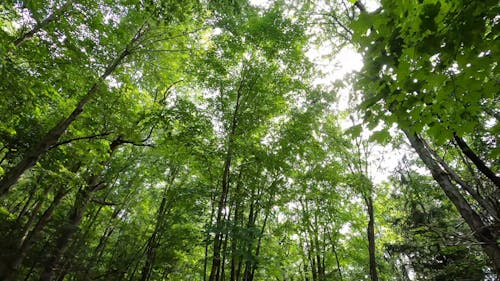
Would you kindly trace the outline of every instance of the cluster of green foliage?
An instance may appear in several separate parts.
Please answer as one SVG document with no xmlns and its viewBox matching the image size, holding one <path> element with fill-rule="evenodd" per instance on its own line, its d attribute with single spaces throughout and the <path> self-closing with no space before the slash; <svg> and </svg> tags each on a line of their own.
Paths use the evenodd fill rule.
<svg viewBox="0 0 500 281">
<path fill-rule="evenodd" d="M 37 1 L 8 1 L 0 5 L 0 280 L 316 280 L 492 280 L 498 272 L 498 175 L 498 147 L 497 68 L 498 6 L 492 1 L 382 1 L 378 10 L 369 13 L 361 1 L 338 0 L 307 4 L 290 1 L 272 1 L 263 7 L 244 1 L 41 0 Z M 320 72 L 306 54 L 318 41 L 332 40 L 332 47 L 354 46 L 364 55 L 364 68 L 349 79 L 357 81 L 353 91 L 363 102 L 340 113 L 332 109 L 338 98 L 330 85 L 316 85 Z M 394 123 L 402 130 L 422 161 L 405 161 L 381 184 L 373 178 L 372 149 L 380 143 L 405 146 L 391 129 Z M 359 109 L 366 122 L 343 131 L 344 115 L 354 117 Z M 421 170 L 422 165 L 431 170 L 432 177 Z M 327 21 L 316 21 L 318 14 Z"/>
</svg>

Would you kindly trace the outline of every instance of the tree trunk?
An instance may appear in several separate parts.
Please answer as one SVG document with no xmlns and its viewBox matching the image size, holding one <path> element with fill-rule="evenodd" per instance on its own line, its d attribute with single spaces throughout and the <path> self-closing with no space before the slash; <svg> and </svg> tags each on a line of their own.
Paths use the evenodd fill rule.
<svg viewBox="0 0 500 281">
<path fill-rule="evenodd" d="M 51 187 L 45 189 L 42 195 L 36 202 L 32 207 L 30 213 L 28 220 L 24 226 L 23 227 L 20 237 L 19 242 L 19 246 L 23 243 L 38 215 L 38 213 L 43 204 L 45 198 L 50 191 Z M 21 220 L 21 216 L 25 215 L 25 214 L 23 210 L 19 215 L 18 220 L 19 222 Z M 32 191 L 32 194 L 36 193 Z"/>
<path fill-rule="evenodd" d="M 246 251 L 245 256 L 246 260 L 245 263 L 245 268 L 243 276 L 243 280 L 246 281 L 250 281 L 252 277 L 251 276 L 253 265 L 253 261 L 249 258 L 252 256 L 253 240 L 253 235 L 251 235 L 249 240 L 246 244 Z M 256 202 L 257 204 L 255 197 L 255 190 L 252 190 L 249 213 L 246 228 L 249 229 L 255 226 L 256 218 L 258 214 L 258 212 L 255 208 Z"/>
<path fill-rule="evenodd" d="M 43 175 L 38 175 L 29 193 L 28 199 L 19 213 L 15 223 L 20 225 L 23 217 L 27 214 L 33 199 L 36 194 L 36 188 L 40 183 Z M 40 208 L 41 208 L 43 202 L 43 198 L 47 195 L 51 188 L 50 187 L 45 189 L 39 199 L 32 206 L 30 211 L 31 215 L 26 224 L 23 228 L 23 233 L 27 231 L 31 226 L 32 223 L 36 217 Z"/>
<path fill-rule="evenodd" d="M 238 265 L 241 258 L 237 252 L 239 244 L 238 241 L 239 231 L 236 231 L 238 225 L 240 213 L 240 203 L 238 199 L 235 199 L 234 224 L 232 234 L 233 232 L 233 238 L 231 242 L 231 262 L 230 281 L 237 281 L 239 274 L 239 270 Z M 240 182 L 238 181 L 235 194 L 239 197 Z M 241 170 L 240 173 L 241 176 Z"/>
<path fill-rule="evenodd" d="M 99 175 L 95 172 L 86 180 L 86 186 L 81 188 L 77 193 L 74 204 L 66 222 L 59 231 L 60 235 L 56 242 L 55 252 L 51 256 L 46 264 L 40 277 L 40 281 L 52 281 L 56 277 L 55 275 L 60 269 L 60 263 L 62 258 L 68 249 L 71 241 L 74 235 L 77 231 L 87 207 L 92 199 L 93 193 L 102 187 L 104 183 L 99 182 Z M 105 166 L 111 159 L 115 150 L 124 143 L 119 136 L 118 138 L 111 142 L 110 147 L 109 158 L 101 162 L 101 166 Z"/>
<path fill-rule="evenodd" d="M 258 260 L 260 253 L 261 246 L 262 242 L 262 238 L 264 234 L 265 228 L 266 227 L 269 214 L 269 212 L 271 211 L 267 210 L 265 215 L 263 223 L 261 229 L 259 237 L 257 241 L 257 245 L 255 253 L 255 262 L 252 267 L 251 273 L 249 281 L 253 281 L 255 274 L 255 272 L 259 265 Z"/>
<path fill-rule="evenodd" d="M 493 205 L 472 188 L 470 185 L 460 178 L 460 176 L 450 167 L 447 164 L 438 154 L 438 153 L 431 148 L 423 139 L 422 141 L 424 146 L 431 154 L 434 158 L 448 174 L 449 178 L 454 181 L 458 184 L 470 195 L 474 198 L 482 209 L 482 211 L 490 216 L 494 219 L 498 221 L 499 219 L 498 212 Z"/>
<path fill-rule="evenodd" d="M 329 234 L 329 238 L 332 245 L 332 250 L 334 254 L 336 262 L 337 269 L 339 274 L 339 280 L 342 281 L 343 281 L 341 267 L 340 268 L 340 263 L 337 251 L 335 245 L 331 236 L 331 234 Z"/>
<path fill-rule="evenodd" d="M 60 270 L 59 268 L 61 260 L 69 247 L 72 238 L 77 231 L 82 219 L 84 213 L 91 198 L 91 189 L 85 187 L 79 191 L 73 207 L 67 221 L 59 231 L 60 235 L 56 242 L 56 246 L 55 251 L 49 259 L 44 268 L 39 281 L 52 281 L 56 277 L 56 273 Z M 92 176 L 89 183 L 95 183 L 92 185 L 88 185 L 91 187 L 97 185 L 97 176 Z"/>
<path fill-rule="evenodd" d="M 172 168 L 170 174 L 170 179 L 165 187 L 159 209 L 158 209 L 156 217 L 156 222 L 155 227 L 146 245 L 145 263 L 141 271 L 141 281 L 146 281 L 150 279 L 152 270 L 154 266 L 156 258 L 156 253 L 158 248 L 160 244 L 161 236 L 165 226 L 165 221 L 168 217 L 172 207 L 173 198 L 171 198 L 171 188 L 175 179 L 177 175 L 177 168 Z"/>
<path fill-rule="evenodd" d="M 31 249 L 37 237 L 43 229 L 47 224 L 52 216 L 54 210 L 56 206 L 58 206 L 60 202 L 68 192 L 63 189 L 61 189 L 55 196 L 51 204 L 45 211 L 40 218 L 35 226 L 26 236 L 22 238 L 19 246 L 18 247 L 18 252 L 12 262 L 11 270 L 7 272 L 6 276 L 4 278 L 5 281 L 11 280 L 15 280 L 20 267 L 26 256 Z"/>
<path fill-rule="evenodd" d="M 455 140 L 458 146 L 467 157 L 471 160 L 481 173 L 482 173 L 488 178 L 495 184 L 497 188 L 500 188 L 500 177 L 496 176 L 496 174 L 480 159 L 461 137 L 458 137 L 455 133 L 454 137 L 454 141 Z"/>
<path fill-rule="evenodd" d="M 371 194 L 364 198 L 367 206 L 369 219 L 367 228 L 367 232 L 369 245 L 369 253 L 370 275 L 370 279 L 373 281 L 378 281 L 377 267 L 376 258 L 375 238 L 374 227 L 374 215 L 373 202 Z"/>
<path fill-rule="evenodd" d="M 440 168 L 438 164 L 430 152 L 426 149 L 424 144 L 418 135 L 404 130 L 405 133 L 412 146 L 416 151 L 423 162 L 430 171 L 434 179 L 435 179 L 447 196 L 455 206 L 472 231 L 474 236 L 480 243 L 485 253 L 491 261 L 495 272 L 498 274 L 500 273 L 500 249 L 497 243 L 497 239 L 498 239 L 488 225 L 485 225 L 478 214 L 474 211 L 466 200 L 457 188 L 451 181 L 448 175 L 444 170 Z"/>
<path fill-rule="evenodd" d="M 216 232 L 214 242 L 213 254 L 211 272 L 209 277 L 209 281 L 219 281 L 221 261 L 222 234 L 223 222 L 223 214 L 224 210 L 227 205 L 226 203 L 229 191 L 230 171 L 233 154 L 233 146 L 237 127 L 240 104 L 244 83 L 244 81 L 242 80 L 237 91 L 237 95 L 236 102 L 232 117 L 231 128 L 228 136 L 227 149 L 224 165 L 224 169 L 222 179 L 222 192 L 219 200 L 216 221 Z"/>
<path fill-rule="evenodd" d="M 205 245 L 205 249 L 204 266 L 204 271 L 203 269 L 204 275 L 203 281 L 206 281 L 207 276 L 208 258 L 208 252 L 210 236 L 210 232 L 207 230 Z M 215 213 L 215 195 L 212 195 L 211 202 L 211 212 L 208 226 L 211 226 L 213 222 L 213 218 Z"/>
</svg>

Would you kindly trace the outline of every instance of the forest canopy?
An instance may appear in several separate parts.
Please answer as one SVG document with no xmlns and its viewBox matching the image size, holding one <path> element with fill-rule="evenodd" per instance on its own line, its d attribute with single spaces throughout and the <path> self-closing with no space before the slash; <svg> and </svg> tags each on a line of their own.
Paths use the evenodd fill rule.
<svg viewBox="0 0 500 281">
<path fill-rule="evenodd" d="M 500 276 L 500 89 L 499 56 L 500 7 L 497 1 L 445 0 L 334 0 L 300 1 L 98 0 L 8 0 L 0 3 L 0 276 L 0 280 L 199 280 L 208 281 L 299 280 L 303 281 L 358 280 L 497 280 Z"/>
</svg>

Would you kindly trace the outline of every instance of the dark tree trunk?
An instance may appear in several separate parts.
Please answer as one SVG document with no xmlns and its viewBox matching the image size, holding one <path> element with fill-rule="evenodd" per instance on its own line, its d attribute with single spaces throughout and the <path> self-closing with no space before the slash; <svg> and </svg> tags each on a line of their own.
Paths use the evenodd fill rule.
<svg viewBox="0 0 500 281">
<path fill-rule="evenodd" d="M 332 250 L 334 254 L 336 262 L 337 269 L 339 274 L 339 280 L 342 281 L 343 281 L 341 267 L 340 268 L 340 263 L 337 251 L 336 250 L 335 244 L 330 234 L 329 238 L 332 245 Z"/>
<path fill-rule="evenodd" d="M 255 274 L 255 272 L 259 265 L 258 260 L 260 253 L 261 246 L 264 233 L 266 227 L 269 214 L 270 210 L 266 210 L 266 212 L 263 223 L 261 229 L 259 237 L 257 241 L 257 245 L 255 253 L 255 262 L 252 267 L 250 278 L 251 279 L 248 280 L 253 281 Z"/>
<path fill-rule="evenodd" d="M 86 182 L 86 186 L 81 188 L 77 193 L 74 203 L 69 215 L 66 223 L 61 228 L 59 232 L 59 237 L 56 242 L 55 252 L 51 255 L 44 268 L 39 281 L 52 281 L 56 277 L 56 273 L 61 270 L 60 265 L 61 260 L 68 249 L 72 239 L 77 231 L 84 215 L 95 191 L 103 188 L 104 184 L 103 182 L 99 182 L 99 176 L 96 172 L 88 178 Z M 104 166 L 109 162 L 115 150 L 124 143 L 119 136 L 110 145 L 110 151 L 109 158 L 103 161 L 100 165 Z"/>
<path fill-rule="evenodd" d="M 499 219 L 498 210 L 487 200 L 480 193 L 475 190 L 466 182 L 450 167 L 447 164 L 438 154 L 438 153 L 431 148 L 423 139 L 422 142 L 424 146 L 431 154 L 434 158 L 448 174 L 449 178 L 454 181 L 458 184 L 470 195 L 474 198 L 482 209 L 482 211 L 498 221 Z"/>
<path fill-rule="evenodd" d="M 230 281 L 237 281 L 239 278 L 239 268 L 238 266 L 241 259 L 241 255 L 237 252 L 239 244 L 238 241 L 239 231 L 237 231 L 239 221 L 240 213 L 240 208 L 241 208 L 240 204 L 239 199 L 235 199 L 234 224 L 232 234 L 233 234 L 233 238 L 231 242 L 231 262 Z M 240 183 L 239 179 L 236 188 L 236 193 L 235 191 L 236 196 L 239 196 L 240 187 Z M 241 176 L 241 170 L 239 174 Z"/>
<path fill-rule="evenodd" d="M 38 213 L 43 204 L 45 198 L 49 192 L 50 192 L 51 188 L 46 188 L 43 193 L 41 197 L 37 200 L 31 209 L 30 214 L 28 220 L 24 226 L 23 227 L 22 232 L 20 236 L 19 242 L 19 246 L 23 243 L 38 215 Z M 21 215 L 25 215 L 24 211 L 22 211 L 18 217 L 18 221 L 20 221 L 21 217 Z M 36 192 L 32 192 L 33 195 Z"/>
<path fill-rule="evenodd" d="M 378 281 L 377 265 L 376 260 L 375 236 L 374 229 L 374 216 L 373 201 L 370 193 L 365 199 L 367 207 L 369 219 L 368 223 L 367 230 L 369 249 L 369 254 L 370 276 L 371 281 Z"/>
<path fill-rule="evenodd" d="M 471 160 L 481 173 L 482 173 L 495 184 L 497 188 L 500 188 L 500 177 L 496 176 L 496 174 L 488 167 L 486 165 L 477 155 L 467 144 L 462 138 L 457 136 L 458 135 L 454 135 L 454 139 L 456 142 L 458 146 L 467 157 Z"/>
<path fill-rule="evenodd" d="M 223 234 L 222 229 L 224 224 L 223 213 L 227 205 L 227 199 L 229 191 L 230 179 L 230 172 L 233 153 L 233 146 L 235 138 L 241 99 L 244 85 L 244 81 L 242 80 L 237 91 L 237 95 L 236 102 L 232 116 L 231 129 L 228 136 L 226 156 L 224 163 L 224 168 L 221 187 L 222 191 L 219 199 L 216 220 L 216 232 L 214 240 L 213 254 L 211 272 L 209 277 L 209 281 L 219 281 L 221 262 L 221 251 Z"/>
<path fill-rule="evenodd" d="M 146 245 L 145 263 L 141 271 L 141 281 L 146 281 L 150 279 L 153 268 L 155 264 L 157 250 L 160 244 L 161 236 L 163 231 L 165 227 L 166 221 L 172 208 L 172 204 L 173 200 L 171 193 L 171 188 L 177 175 L 178 170 L 175 168 L 171 170 L 170 179 L 165 187 L 159 209 L 158 209 L 156 217 L 156 222 L 155 227 Z"/>
<path fill-rule="evenodd" d="M 47 195 L 51 188 L 46 188 L 41 196 L 33 205 L 31 203 L 36 194 L 36 190 L 40 183 L 43 176 L 38 175 L 36 179 L 35 183 L 29 192 L 28 199 L 27 199 L 16 220 L 16 224 L 20 224 L 23 217 L 27 214 L 31 204 L 32 205 L 31 210 L 31 214 L 29 219 L 24 227 L 23 234 L 26 230 L 30 228 L 32 223 L 36 217 L 40 208 L 41 208 L 43 202 L 43 198 Z"/>
<path fill-rule="evenodd" d="M 55 196 L 51 204 L 45 211 L 40 218 L 35 226 L 26 236 L 22 238 L 19 246 L 18 247 L 18 252 L 14 258 L 11 263 L 11 270 L 9 270 L 4 278 L 5 281 L 11 280 L 15 280 L 18 272 L 26 256 L 36 241 L 36 238 L 47 224 L 52 216 L 54 210 L 67 193 L 67 190 L 61 189 Z"/>
<path fill-rule="evenodd" d="M 409 132 L 405 130 L 404 132 L 406 135 L 412 146 L 417 152 L 419 156 L 431 173 L 433 177 L 440 186 L 450 200 L 455 206 L 472 231 L 474 236 L 481 245 L 485 253 L 490 259 L 494 269 L 498 275 L 500 272 L 500 249 L 497 243 L 498 238 L 489 226 L 484 224 L 480 217 L 472 208 L 457 188 L 451 181 L 448 174 L 441 168 L 431 154 L 426 148 L 423 142 L 418 135 Z"/>
<path fill-rule="evenodd" d="M 204 276 L 203 280 L 206 281 L 207 276 L 208 258 L 208 250 L 210 242 L 210 232 L 207 230 L 205 245 L 205 251 L 204 264 L 204 268 L 203 273 L 204 271 Z M 211 213 L 208 226 L 211 226 L 213 222 L 213 218 L 215 213 L 215 195 L 212 195 L 211 206 Z"/>
<path fill-rule="evenodd" d="M 78 193 L 73 207 L 66 223 L 59 231 L 59 237 L 56 242 L 55 252 L 51 256 L 47 262 L 40 277 L 40 281 L 53 281 L 60 269 L 60 262 L 69 247 L 72 238 L 77 231 L 83 217 L 83 215 L 91 198 L 91 189 L 87 188 L 83 188 Z M 94 183 L 91 187 L 97 185 L 97 176 L 93 176 L 89 183 Z"/>
</svg>

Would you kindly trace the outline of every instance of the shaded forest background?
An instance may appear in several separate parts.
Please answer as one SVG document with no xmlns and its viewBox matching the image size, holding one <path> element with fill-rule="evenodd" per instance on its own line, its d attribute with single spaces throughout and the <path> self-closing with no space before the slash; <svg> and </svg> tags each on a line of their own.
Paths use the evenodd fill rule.
<svg viewBox="0 0 500 281">
<path fill-rule="evenodd" d="M 5 1 L 0 4 L 0 280 L 307 280 L 496 280 L 500 271 L 499 82 L 498 70 L 500 7 L 497 1 L 436 0 L 328 1 L 272 1 L 261 3 L 241 0 L 223 1 L 87 0 Z M 344 50 L 355 50 L 363 57 L 363 68 L 335 81 L 323 82 L 326 70 L 310 54 L 326 48 L 329 54 L 320 60 L 329 61 Z M 381 169 L 390 161 L 392 169 Z"/>
</svg>

